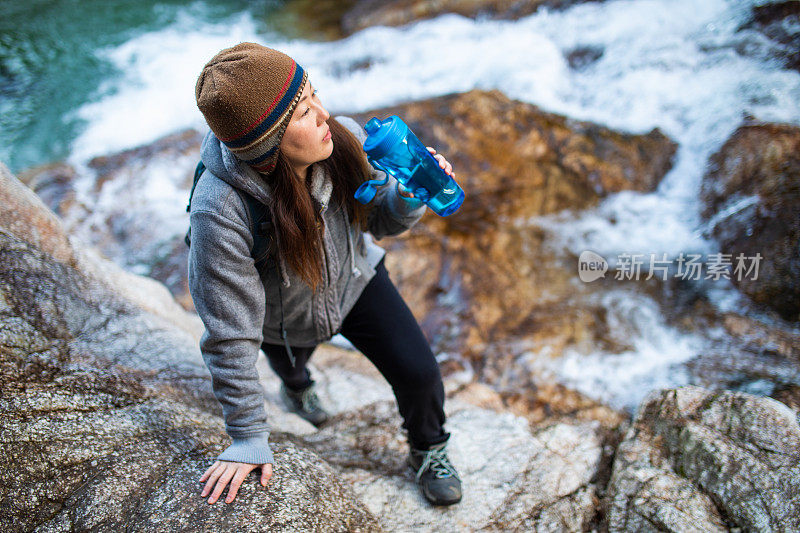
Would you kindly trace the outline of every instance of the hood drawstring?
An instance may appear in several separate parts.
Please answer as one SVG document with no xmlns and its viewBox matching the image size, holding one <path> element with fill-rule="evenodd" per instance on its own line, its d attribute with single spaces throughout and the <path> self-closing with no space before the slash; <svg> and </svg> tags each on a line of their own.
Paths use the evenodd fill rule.
<svg viewBox="0 0 800 533">
<path fill-rule="evenodd" d="M 347 235 L 348 248 L 350 255 L 350 262 L 351 272 L 353 276 L 357 278 L 361 276 L 361 272 L 357 268 L 355 262 L 355 253 L 351 235 L 351 230 L 349 222 L 347 215 L 347 208 L 342 209 Z"/>
</svg>

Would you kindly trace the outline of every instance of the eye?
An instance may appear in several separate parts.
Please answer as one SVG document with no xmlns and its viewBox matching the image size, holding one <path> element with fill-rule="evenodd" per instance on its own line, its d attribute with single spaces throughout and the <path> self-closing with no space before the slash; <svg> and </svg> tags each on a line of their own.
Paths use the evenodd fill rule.
<svg viewBox="0 0 800 533">
<path fill-rule="evenodd" d="M 303 116 L 307 115 L 311 108 L 310 106 L 306 108 L 306 109 L 302 114 L 301 116 Z M 314 89 L 311 96 L 312 98 L 317 97 L 317 89 Z"/>
</svg>

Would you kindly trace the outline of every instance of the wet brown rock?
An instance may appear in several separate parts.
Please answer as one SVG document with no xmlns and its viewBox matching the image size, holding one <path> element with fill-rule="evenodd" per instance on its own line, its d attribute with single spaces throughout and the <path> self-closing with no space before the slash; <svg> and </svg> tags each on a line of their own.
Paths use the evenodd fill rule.
<svg viewBox="0 0 800 533">
<path fill-rule="evenodd" d="M 594 205 L 604 196 L 624 190 L 653 191 L 670 167 L 677 145 L 656 129 L 645 135 L 624 134 L 592 123 L 577 121 L 541 110 L 535 106 L 510 99 L 498 91 L 474 91 L 373 110 L 356 116 L 362 123 L 372 116 L 400 115 L 422 141 L 434 146 L 452 162 L 459 182 L 468 194 L 457 216 L 441 219 L 451 224 L 448 229 L 472 234 L 507 218 L 542 215 L 566 209 L 580 209 Z"/>
<path fill-rule="evenodd" d="M 74 264 L 74 258 L 69 240 L 57 217 L 44 206 L 41 199 L 12 175 L 6 166 L 0 163 L 0 203 L 3 207 L 0 211 L 0 227 L 4 228 L 8 233 L 18 238 L 32 243 L 52 256 L 58 261 Z"/>
<path fill-rule="evenodd" d="M 703 179 L 702 196 L 705 206 L 703 214 L 709 221 L 709 231 L 719 243 L 722 253 L 730 254 L 733 264 L 740 253 L 746 258 L 761 256 L 757 275 L 731 275 L 731 281 L 755 302 L 774 310 L 786 320 L 800 321 L 800 146 L 800 128 L 790 125 L 751 122 L 740 127 L 710 160 L 709 169 Z"/>
<path fill-rule="evenodd" d="M 97 171 L 99 177 L 96 183 L 99 189 L 105 180 L 116 179 L 120 169 L 128 169 L 136 166 L 150 159 L 169 157 L 176 158 L 186 155 L 193 155 L 197 153 L 202 137 L 199 131 L 188 129 L 173 134 L 167 135 L 149 144 L 126 150 L 113 155 L 95 157 L 89 161 L 89 167 Z"/>
<path fill-rule="evenodd" d="M 560 420 L 597 421 L 607 430 L 615 430 L 625 425 L 628 420 L 627 416 L 560 384 L 554 383 L 542 383 L 529 388 L 525 388 L 520 392 L 502 392 L 503 403 L 509 410 L 528 419 L 534 427 L 553 423 Z"/>
<path fill-rule="evenodd" d="M 594 46 L 579 46 L 568 52 L 566 56 L 567 61 L 571 68 L 575 70 L 582 70 L 601 58 L 604 52 L 602 48 Z"/>
<path fill-rule="evenodd" d="M 472 18 L 487 17 L 498 19 L 517 19 L 535 12 L 541 7 L 563 9 L 587 0 L 388 0 L 360 0 L 342 16 L 341 22 L 342 30 L 346 35 L 373 26 L 400 26 L 418 20 L 435 17 L 445 13 L 453 13 Z"/>
<path fill-rule="evenodd" d="M 778 387 L 774 390 L 770 396 L 780 402 L 786 405 L 797 413 L 800 418 L 800 386 L 792 384 L 786 384 Z"/>
<path fill-rule="evenodd" d="M 687 291 L 671 291 L 672 300 L 664 303 L 663 309 L 670 309 L 669 322 L 684 332 L 702 336 L 709 340 L 696 356 L 686 362 L 682 367 L 689 374 L 689 383 L 711 389 L 731 389 L 784 399 L 776 395 L 778 391 L 791 388 L 793 384 L 800 383 L 800 333 L 788 323 L 769 315 L 750 313 L 745 309 L 722 312 L 708 300 L 707 296 Z"/>
<path fill-rule="evenodd" d="M 596 125 L 574 121 L 539 110 L 534 106 L 510 100 L 498 92 L 473 91 L 386 108 L 357 116 L 362 122 L 374 115 L 382 117 L 395 113 L 402 117 L 425 143 L 435 147 L 453 163 L 457 179 L 467 193 L 463 206 L 446 219 L 429 212 L 413 229 L 396 238 L 379 242 L 389 250 L 385 264 L 438 351 L 466 354 L 484 380 L 503 387 L 504 374 L 516 366 L 513 359 L 526 350 L 557 358 L 567 345 L 588 353 L 599 348 L 620 350 L 628 339 L 609 333 L 603 306 L 590 296 L 596 288 L 577 281 L 574 262 L 545 247 L 546 232 L 530 219 L 565 209 L 582 209 L 596 204 L 605 195 L 625 189 L 652 191 L 669 167 L 676 145 L 657 131 L 638 136 L 618 133 Z"/>
<path fill-rule="evenodd" d="M 743 393 L 724 392 L 716 393 L 695 387 L 688 387 L 652 392 L 643 402 L 632 427 L 617 452 L 609 489 L 610 510 L 608 517 L 609 529 L 615 531 L 725 531 L 735 527 L 748 531 L 790 531 L 800 527 L 800 465 L 796 452 L 800 447 L 800 427 L 795 413 L 779 402 Z"/>
<path fill-rule="evenodd" d="M 74 208 L 76 200 L 74 185 L 77 175 L 76 171 L 70 164 L 59 162 L 32 169 L 19 176 L 20 180 L 36 192 L 40 199 L 60 217 L 62 217 Z"/>
</svg>

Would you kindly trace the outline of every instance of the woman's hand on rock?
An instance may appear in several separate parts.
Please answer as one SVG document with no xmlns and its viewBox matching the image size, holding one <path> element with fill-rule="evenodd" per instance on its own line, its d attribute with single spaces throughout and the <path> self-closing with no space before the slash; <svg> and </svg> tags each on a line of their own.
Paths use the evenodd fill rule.
<svg viewBox="0 0 800 533">
<path fill-rule="evenodd" d="M 455 173 L 452 170 L 452 166 L 441 154 L 437 154 L 435 149 L 431 147 L 426 147 L 427 149 L 434 157 L 439 163 L 440 168 L 442 168 L 446 173 L 452 177 L 455 177 Z"/>
<path fill-rule="evenodd" d="M 262 486 L 266 486 L 272 475 L 272 463 L 267 463 L 262 465 L 218 460 L 203 474 L 199 480 L 201 482 L 207 482 L 201 493 L 201 498 L 211 493 L 207 503 L 213 504 L 218 500 L 226 486 L 230 483 L 230 487 L 225 502 L 229 503 L 233 502 L 238 492 L 240 485 L 246 478 L 250 472 L 256 468 L 261 467 L 262 471 L 260 481 Z"/>
</svg>

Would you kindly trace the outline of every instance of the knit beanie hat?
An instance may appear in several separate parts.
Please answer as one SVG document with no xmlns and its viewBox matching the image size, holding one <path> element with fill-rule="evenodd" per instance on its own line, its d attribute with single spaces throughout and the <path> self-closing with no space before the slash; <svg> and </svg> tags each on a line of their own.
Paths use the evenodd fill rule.
<svg viewBox="0 0 800 533">
<path fill-rule="evenodd" d="M 292 58 L 280 52 L 258 44 L 245 42 L 221 51 L 205 65 L 198 79 L 195 88 L 197 104 L 212 131 L 238 158 L 264 174 L 270 174 L 274 169 L 281 140 L 307 80 L 307 73 Z"/>
</svg>

